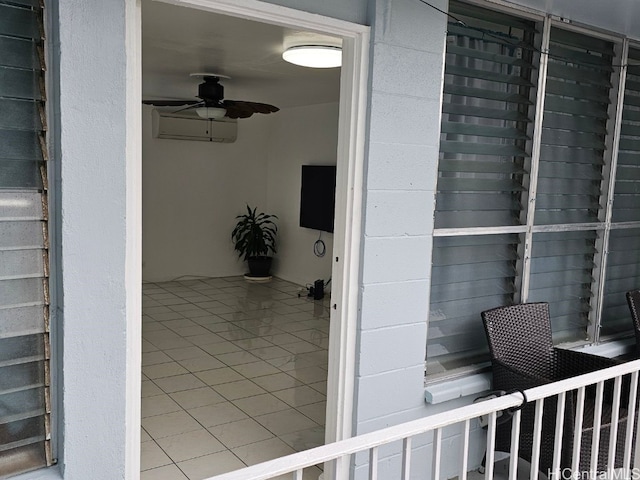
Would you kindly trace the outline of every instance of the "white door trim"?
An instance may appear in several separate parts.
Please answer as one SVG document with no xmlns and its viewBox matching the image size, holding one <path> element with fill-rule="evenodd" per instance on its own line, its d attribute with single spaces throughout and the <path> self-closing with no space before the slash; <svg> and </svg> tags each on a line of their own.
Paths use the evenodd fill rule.
<svg viewBox="0 0 640 480">
<path fill-rule="evenodd" d="M 336 206 L 333 253 L 331 326 L 329 344 L 329 364 L 327 398 L 326 443 L 351 437 L 353 430 L 354 381 L 357 323 L 359 295 L 360 249 L 362 226 L 362 201 L 368 66 L 369 62 L 369 27 L 353 23 L 254 0 L 156 0 L 161 2 L 213 12 L 277 25 L 339 36 L 343 37 L 343 62 L 340 87 Z"/>
</svg>

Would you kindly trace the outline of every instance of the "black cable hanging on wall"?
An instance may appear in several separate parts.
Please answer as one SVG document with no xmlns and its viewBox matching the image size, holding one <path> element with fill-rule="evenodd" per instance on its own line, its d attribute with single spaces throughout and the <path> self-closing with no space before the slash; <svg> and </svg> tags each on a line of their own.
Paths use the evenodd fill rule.
<svg viewBox="0 0 640 480">
<path fill-rule="evenodd" d="M 314 255 L 321 258 L 325 256 L 326 250 L 326 246 L 324 242 L 321 238 L 322 234 L 322 231 L 320 231 L 320 234 L 318 239 L 314 242 L 313 249 Z"/>
</svg>

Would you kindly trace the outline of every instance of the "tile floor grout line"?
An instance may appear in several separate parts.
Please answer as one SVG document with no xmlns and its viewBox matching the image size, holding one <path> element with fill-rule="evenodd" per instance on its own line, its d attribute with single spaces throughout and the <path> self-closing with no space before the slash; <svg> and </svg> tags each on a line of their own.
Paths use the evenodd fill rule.
<svg viewBox="0 0 640 480">
<path fill-rule="evenodd" d="M 147 379 L 162 393 L 144 398 L 164 396 L 171 400 L 175 405 L 213 438 L 240 462 L 246 464 L 233 450 L 257 442 L 277 439 L 280 444 L 294 450 L 300 450 L 291 436 L 301 432 L 324 430 L 325 426 L 311 418 L 312 408 L 307 409 L 309 415 L 299 409 L 313 405 L 326 405 L 326 386 L 322 389 L 322 383 L 326 383 L 326 358 L 318 363 L 317 354 L 327 353 L 328 323 L 328 307 L 325 302 L 319 306 L 314 302 L 313 312 L 309 307 L 309 299 L 305 302 L 297 296 L 297 287 L 284 281 L 275 280 L 273 285 L 281 288 L 259 288 L 259 295 L 253 300 L 249 299 L 250 288 L 239 278 L 231 279 L 212 279 L 208 282 L 202 281 L 172 282 L 163 288 L 156 284 L 150 285 L 145 284 L 150 293 L 143 298 L 143 306 L 154 310 L 146 316 L 143 307 L 143 326 L 147 326 L 143 339 L 155 350 L 147 351 L 147 357 L 154 352 L 160 352 L 156 356 L 160 360 L 164 360 L 160 354 L 164 355 L 172 361 L 144 365 L 147 367 L 172 363 L 184 369 L 186 373 Z M 216 427 L 204 427 L 205 423 L 197 420 L 189 411 L 199 407 L 188 409 L 176 401 L 172 395 L 199 389 L 209 389 L 226 403 L 239 410 L 247 418 L 238 421 L 252 420 L 272 436 L 271 438 L 229 448 L 221 439 L 210 431 Z M 261 415 L 252 416 L 236 402 L 252 398 L 260 395 L 266 395 L 279 401 L 288 408 L 270 413 L 289 411 L 295 412 L 311 424 L 279 435 L 255 419 Z M 249 382 L 246 384 L 260 389 L 264 392 L 232 399 L 237 393 L 229 392 L 227 397 L 215 388 L 235 381 L 218 383 L 212 385 L 198 377 L 198 373 L 218 370 L 224 368 L 234 372 L 241 379 L 234 382 Z M 215 359 L 220 362 L 221 367 L 205 370 L 196 369 L 187 363 L 191 358 L 176 359 L 167 352 L 180 348 L 195 348 L 203 354 L 197 358 Z M 214 354 L 204 348 L 218 344 L 229 344 L 238 349 L 233 352 L 255 356 L 257 361 L 230 365 L 218 359 L 219 354 Z M 292 396 L 297 388 L 302 392 L 304 387 L 309 387 L 308 391 L 319 394 L 320 399 L 303 405 L 291 405 L 274 394 L 292 389 Z M 182 375 L 188 375 L 199 380 L 204 385 L 168 392 L 156 381 L 177 377 Z M 261 386 L 255 379 L 268 376 L 282 374 L 291 379 L 291 386 L 269 390 Z M 194 343 L 203 333 L 192 335 L 183 335 L 196 331 L 199 327 L 221 338 L 220 342 L 209 344 Z M 212 312 L 202 308 L 206 304 L 220 301 L 229 305 L 222 310 L 231 310 L 231 313 Z M 271 358 L 265 358 L 257 353 L 265 354 L 262 350 L 280 348 L 288 355 Z M 253 365 L 263 365 L 267 370 L 274 369 L 272 373 L 257 372 L 255 376 L 246 372 Z M 173 297 L 158 303 L 149 295 L 158 294 L 160 290 Z M 190 346 L 170 347 L 171 341 L 168 336 L 186 341 Z M 267 325 L 270 329 L 269 340 L 263 339 L 264 335 L 260 327 L 264 325 L 263 318 L 269 318 Z M 286 358 L 300 359 L 302 366 L 290 368 Z M 272 340 L 277 335 L 286 336 L 282 338 L 298 340 L 280 344 Z M 293 372 L 306 369 L 308 373 L 305 380 L 296 377 Z M 265 343 L 254 348 L 246 339 L 261 339 Z M 286 349 L 286 345 L 300 345 L 289 349 L 304 348 L 298 355 Z M 317 374 L 313 374 L 311 369 L 324 370 L 323 380 L 317 378 Z M 145 428 L 148 437 L 168 456 L 168 454 Z M 222 321 L 208 322 L 197 319 L 206 317 Z M 215 288 L 222 282 L 226 282 L 227 286 L 223 288 Z M 238 333 L 232 335 L 221 335 L 225 331 Z M 169 335 L 157 334 L 153 336 L 152 332 L 162 332 Z M 312 335 L 317 335 L 315 344 L 312 340 Z M 187 477 L 187 471 L 177 468 Z M 189 288 L 185 283 L 200 288 Z M 273 299 L 274 290 L 279 299 Z M 179 318 L 166 318 L 168 314 Z M 224 425 L 234 422 L 225 422 L 217 425 Z M 201 315 L 206 310 L 209 315 Z M 214 406 L 218 402 L 204 406 Z M 173 435 L 168 435 L 160 438 L 167 438 Z M 286 299 L 292 303 L 286 304 Z M 234 308 L 234 301 L 238 308 Z"/>
</svg>

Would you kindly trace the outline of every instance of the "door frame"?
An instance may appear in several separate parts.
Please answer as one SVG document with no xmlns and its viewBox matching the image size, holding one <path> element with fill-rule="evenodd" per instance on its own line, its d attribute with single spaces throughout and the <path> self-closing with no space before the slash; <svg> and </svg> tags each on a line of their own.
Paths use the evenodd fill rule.
<svg viewBox="0 0 640 480">
<path fill-rule="evenodd" d="M 329 347 L 329 360 L 325 440 L 328 443 L 351 437 L 353 433 L 354 384 L 355 376 L 356 340 L 358 313 L 362 224 L 362 213 L 366 115 L 368 82 L 370 27 L 255 0 L 155 0 L 165 3 L 207 11 L 285 27 L 338 36 L 343 38 L 343 55 L 340 85 L 335 218 L 332 269 L 332 282 Z M 138 23 L 138 39 L 141 34 L 141 23 Z"/>
</svg>

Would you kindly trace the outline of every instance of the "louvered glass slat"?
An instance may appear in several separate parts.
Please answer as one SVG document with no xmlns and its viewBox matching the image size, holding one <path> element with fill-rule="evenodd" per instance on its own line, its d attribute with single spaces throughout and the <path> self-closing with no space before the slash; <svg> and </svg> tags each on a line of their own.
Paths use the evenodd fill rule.
<svg viewBox="0 0 640 480">
<path fill-rule="evenodd" d="M 549 302 L 553 335 L 556 343 L 567 341 L 584 340 L 586 336 L 586 331 L 592 293 L 591 289 L 597 233 L 592 231 L 537 233 L 533 235 L 530 285 L 528 302 Z"/>
<path fill-rule="evenodd" d="M 43 222 L 29 221 L 16 221 L 0 224 L 0 255 L 9 251 L 31 249 L 31 250 L 40 249 L 44 249 L 44 226 Z"/>
<path fill-rule="evenodd" d="M 491 126 L 467 124 L 456 122 L 443 122 L 441 128 L 441 132 L 462 135 L 469 135 L 487 137 L 501 138 L 520 139 L 525 140 L 529 138 L 525 133 L 518 129 L 514 128 L 507 128 Z"/>
<path fill-rule="evenodd" d="M 574 148 L 591 148 L 600 150 L 604 150 L 605 146 L 604 142 L 604 138 L 594 135 L 591 133 L 586 133 L 571 131 L 565 131 L 553 129 L 547 129 L 543 131 L 542 142 L 548 145 L 559 145 Z"/>
<path fill-rule="evenodd" d="M 544 119 L 545 128 L 567 131 L 573 131 L 581 133 L 588 133 L 602 135 L 606 135 L 606 124 L 599 122 L 594 122 L 590 117 L 581 117 L 552 112 L 545 112 Z"/>
<path fill-rule="evenodd" d="M 610 57 L 614 55 L 613 44 L 606 40 L 579 34 L 567 30 L 557 29 L 553 29 L 551 37 L 553 43 L 550 47 L 552 50 L 556 45 L 567 47 L 571 49 L 574 48 L 580 52 L 589 52 L 595 55 L 594 63 L 601 65 L 598 57 L 603 56 Z M 581 63 L 587 63 L 585 57 L 578 58 Z"/>
<path fill-rule="evenodd" d="M 0 98 L 0 129 L 13 129 L 39 131 L 43 129 L 37 103 L 31 100 L 21 100 Z"/>
<path fill-rule="evenodd" d="M 20 39 L 0 36 L 0 66 L 7 67 L 12 67 L 35 70 L 39 70 L 41 67 L 36 44 L 31 40 Z"/>
<path fill-rule="evenodd" d="M 440 161 L 439 170 L 443 172 L 449 172 L 486 173 L 520 174 L 524 174 L 526 172 L 519 166 L 509 162 L 499 162 L 476 160 L 458 160 L 444 159 Z"/>
<path fill-rule="evenodd" d="M 589 84 L 606 88 L 604 92 L 612 86 L 609 79 L 610 74 L 613 70 L 610 65 L 604 69 L 598 69 L 595 65 L 592 67 L 583 63 L 577 63 L 581 61 L 576 58 L 559 59 L 552 56 L 548 69 L 548 74 L 551 78 L 560 79 L 565 82 L 575 82 L 579 84 Z M 601 57 L 596 57 L 599 62 L 603 62 Z M 584 56 L 589 55 L 584 52 L 580 52 Z M 570 95 L 577 97 L 576 92 Z"/>
<path fill-rule="evenodd" d="M 40 0 L 0 0 L 0 477 L 4 478 L 48 465 L 50 460 L 48 353 L 48 249 L 46 217 L 47 193 L 43 189 L 42 175 L 46 174 L 44 149 L 46 144 L 43 96 L 44 70 L 41 53 L 43 49 L 41 21 L 43 17 Z"/>
<path fill-rule="evenodd" d="M 23 160 L 42 161 L 42 151 L 40 145 L 39 136 L 36 132 L 16 130 L 0 129 L 0 159 Z"/>
<path fill-rule="evenodd" d="M 41 362 L 35 361 L 33 362 L 0 367 L 0 393 L 7 394 L 32 389 L 38 387 L 43 387 L 45 384 L 43 371 L 41 367 Z M 3 341 L 9 341 L 12 339 L 6 339 Z M 3 404 L 3 409 L 7 406 Z"/>
<path fill-rule="evenodd" d="M 594 120 L 606 120 L 609 118 L 605 108 L 603 108 L 603 104 L 600 104 L 593 102 L 582 101 L 578 98 L 562 98 L 552 97 L 545 101 L 545 111 L 588 117 L 593 117 Z"/>
<path fill-rule="evenodd" d="M 590 54 L 590 51 L 594 49 L 587 47 L 586 52 L 580 50 L 584 50 L 586 45 L 582 43 L 582 39 L 573 46 L 579 49 L 571 48 L 571 38 L 567 38 L 566 41 L 568 46 L 563 46 L 560 44 L 552 44 L 549 49 L 550 56 L 561 59 L 568 59 L 588 65 L 591 65 L 602 70 L 611 72 L 614 69 L 604 56 L 598 56 Z M 613 50 L 610 49 L 610 44 L 604 42 L 601 44 L 607 48 L 605 50 L 608 56 L 613 55 Z M 559 33 L 562 36 L 560 32 L 556 32 L 556 39 Z"/>
<path fill-rule="evenodd" d="M 434 245 L 428 342 L 427 350 L 428 362 L 427 368 L 430 375 L 455 369 L 473 362 L 486 361 L 486 349 L 480 316 L 481 311 L 506 303 L 512 303 L 515 289 L 514 282 L 517 253 L 516 246 L 519 240 L 518 235 L 489 235 L 485 236 L 441 237 L 434 238 Z"/>
<path fill-rule="evenodd" d="M 581 163 L 598 166 L 604 164 L 602 152 L 597 150 L 583 149 L 569 149 L 561 146 L 543 145 L 542 144 L 540 158 L 541 162 L 560 162 L 568 164 L 576 164 Z"/>
<path fill-rule="evenodd" d="M 488 108 L 471 105 L 465 105 L 459 104 L 447 103 L 443 105 L 443 113 L 448 114 L 472 117 L 484 118 L 497 121 L 526 122 L 529 120 L 526 115 L 516 110 L 503 109 L 497 108 Z"/>
<path fill-rule="evenodd" d="M 530 63 L 524 61 L 523 59 L 508 55 L 502 55 L 498 53 L 484 51 L 456 45 L 447 45 L 447 53 L 452 54 L 461 55 L 469 57 L 473 57 L 477 59 L 488 60 L 493 62 L 505 64 L 513 66 L 521 67 L 534 68 Z"/>
<path fill-rule="evenodd" d="M 634 229 L 613 229 L 610 233 L 606 271 L 605 291 L 601 323 L 603 335 L 611 335 L 623 332 L 632 333 L 632 328 L 629 311 L 625 295 L 627 291 L 640 288 L 640 228 Z"/>
<path fill-rule="evenodd" d="M 600 41 L 575 32 L 568 32 L 554 28 L 551 32 L 551 45 L 561 57 L 553 56 L 549 59 L 549 88 L 546 92 L 536 203 L 535 223 L 539 225 L 597 222 L 601 207 L 599 199 L 602 186 L 606 131 L 609 103 L 609 89 L 611 84 L 612 58 L 602 52 L 614 51 L 612 47 Z M 589 50 L 588 45 L 599 45 L 599 49 Z"/>
<path fill-rule="evenodd" d="M 45 276 L 43 250 L 31 249 L 29 250 L 0 251 L 0 280 L 20 278 L 36 278 Z"/>
<path fill-rule="evenodd" d="M 46 333 L 45 325 L 43 321 L 44 309 L 44 305 L 36 305 L 32 306 L 20 306 L 12 308 L 6 307 L 0 308 L 0 339 L 5 338 L 13 338 L 40 333 Z"/>
<path fill-rule="evenodd" d="M 43 401 L 44 397 L 44 387 L 36 387 L 36 389 L 20 391 L 8 394 L 0 394 L 0 403 L 2 406 L 0 413 L 0 425 L 36 417 L 43 415 L 45 410 L 45 405 Z"/>
<path fill-rule="evenodd" d="M 464 141 L 449 141 L 443 140 L 440 144 L 440 151 L 444 153 L 450 153 L 466 155 L 481 155 L 507 157 L 528 157 L 527 152 L 515 145 L 505 145 L 497 142 L 493 143 L 472 143 Z"/>
<path fill-rule="evenodd" d="M 0 367 L 5 367 L 13 365 L 31 363 L 35 361 L 44 359 L 44 340 L 42 335 L 28 335 L 12 339 L 5 338 L 0 340 Z"/>
<path fill-rule="evenodd" d="M 11 307 L 23 305 L 29 305 L 44 304 L 44 291 L 42 279 L 34 278 L 28 278 L 24 279 L 20 279 L 0 280 L 0 308 L 3 306 Z"/>
<path fill-rule="evenodd" d="M 45 448 L 42 441 L 37 443 L 6 451 L 0 452 L 0 476 L 4 476 L 36 469 L 46 465 L 46 457 Z"/>
<path fill-rule="evenodd" d="M 18 188 L 35 189 L 42 189 L 42 181 L 39 168 L 41 163 L 37 161 L 15 160 L 8 160 L 0 159 L 0 172 L 3 172 L 0 176 L 0 189 L 14 189 Z"/>
<path fill-rule="evenodd" d="M 529 105 L 532 103 L 528 98 L 516 93 L 499 91 L 490 89 L 478 88 L 461 85 L 454 85 L 449 83 L 443 86 L 444 93 L 454 96 L 464 96 L 501 102 L 507 102 L 517 104 L 522 104 Z"/>
<path fill-rule="evenodd" d="M 38 39 L 41 37 L 38 14 L 38 9 L 33 9 L 0 3 L 0 35 L 19 37 L 19 38 Z"/>
<path fill-rule="evenodd" d="M 530 87 L 533 86 L 530 82 L 517 75 L 502 74 L 498 72 L 454 66 L 447 66 L 445 69 L 445 74 L 460 77 L 468 77 L 472 79 L 485 80 L 492 82 Z"/>
<path fill-rule="evenodd" d="M 40 82 L 39 84 L 40 73 L 35 71 L 6 67 L 0 67 L 0 97 L 5 97 L 23 99 L 32 99 L 41 100 Z"/>
</svg>

